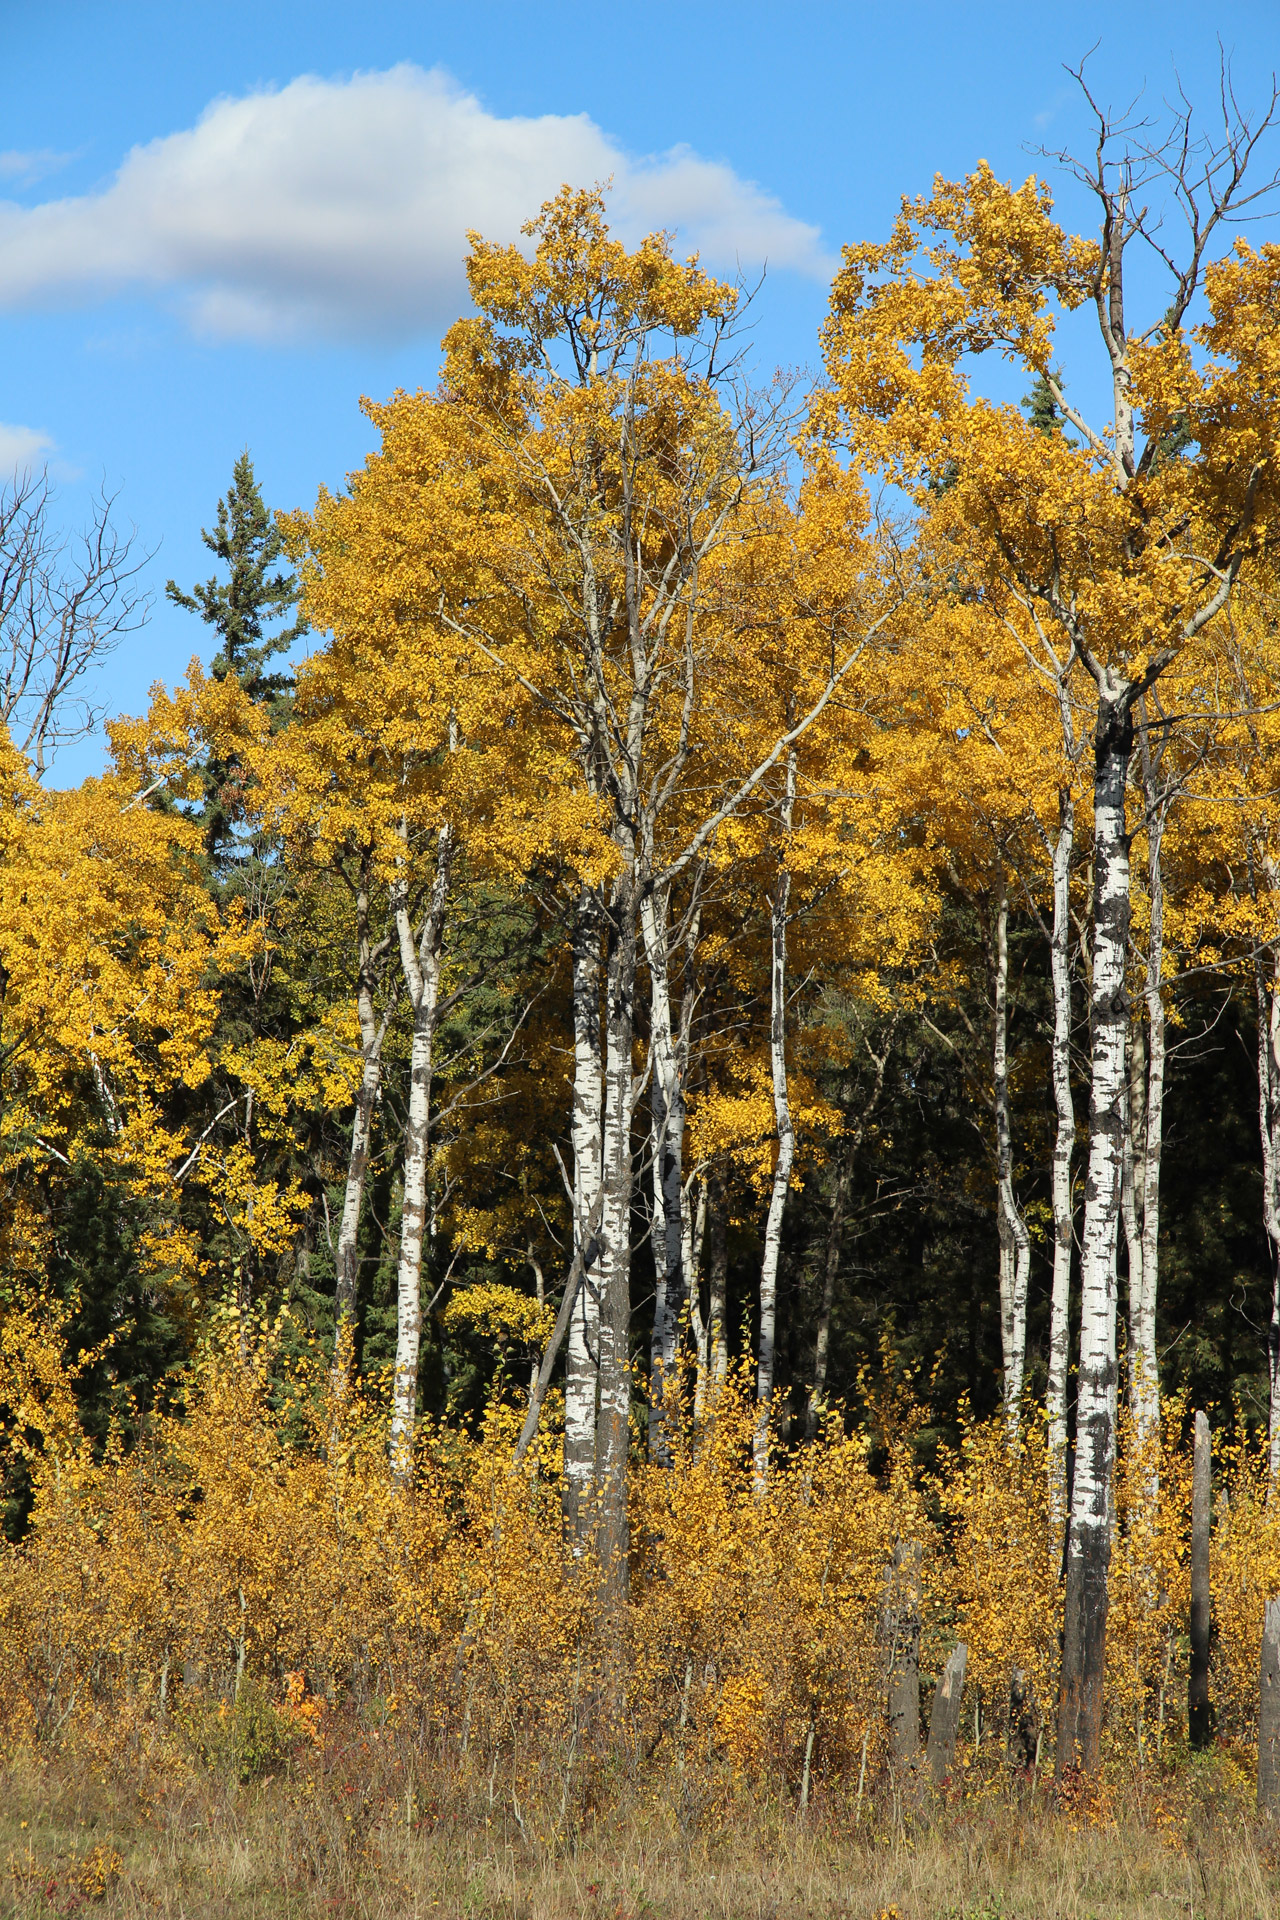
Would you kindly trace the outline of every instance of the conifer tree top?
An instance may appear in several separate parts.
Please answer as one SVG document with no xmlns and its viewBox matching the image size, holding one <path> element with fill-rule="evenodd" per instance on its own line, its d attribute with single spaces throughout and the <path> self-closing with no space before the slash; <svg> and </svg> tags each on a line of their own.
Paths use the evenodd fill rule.
<svg viewBox="0 0 1280 1920">
<path fill-rule="evenodd" d="M 228 579 L 211 578 L 186 593 L 170 578 L 165 591 L 171 602 L 197 614 L 219 634 L 222 643 L 210 666 L 215 679 L 237 676 L 251 700 L 273 702 L 293 687 L 288 673 L 264 671 L 267 661 L 286 651 L 307 628 L 304 617 L 269 632 L 269 624 L 290 614 L 298 601 L 295 575 L 273 569 L 283 550 L 275 520 L 265 505 L 247 448 L 235 461 L 231 487 L 218 504 L 215 528 L 202 530 L 203 542 L 228 571 Z"/>
</svg>

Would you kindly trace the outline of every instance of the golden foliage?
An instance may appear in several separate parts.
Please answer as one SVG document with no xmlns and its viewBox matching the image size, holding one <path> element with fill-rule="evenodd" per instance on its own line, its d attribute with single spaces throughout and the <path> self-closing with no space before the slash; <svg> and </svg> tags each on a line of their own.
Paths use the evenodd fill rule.
<svg viewBox="0 0 1280 1920">
<path fill-rule="evenodd" d="M 884 1744 L 882 1617 L 895 1541 L 921 1543 L 922 1697 L 958 1638 L 969 1646 L 968 1699 L 980 1705 L 979 1748 L 965 1737 L 974 1791 L 1003 1732 L 1012 1671 L 1023 1670 L 1048 1716 L 1056 1682 L 1059 1569 L 1051 1555 L 1043 1426 L 965 1420 L 958 1444 L 921 1464 L 922 1412 L 908 1399 L 872 1401 L 870 1428 L 850 1435 L 835 1417 L 811 1444 L 779 1451 L 765 1490 L 752 1485 L 751 1446 L 756 1416 L 748 1371 L 730 1378 L 703 1425 L 679 1424 L 671 1468 L 637 1464 L 632 1475 L 633 1581 L 623 1619 L 600 1612 L 592 1566 L 574 1560 L 562 1533 L 559 1436 L 543 1430 L 524 1468 L 510 1466 L 522 1409 L 495 1400 L 474 1432 L 422 1427 L 411 1488 L 396 1490 L 386 1461 L 384 1395 L 375 1387 L 333 1401 L 328 1360 L 283 1324 L 223 1322 L 132 1451 L 114 1437 L 96 1453 L 78 1431 L 58 1320 L 23 1302 L 10 1305 L 0 1335 L 0 1402 L 9 1461 L 22 1456 L 34 1491 L 29 1534 L 0 1555 L 0 1714 L 8 1744 L 117 1740 L 177 1710 L 203 1752 L 236 1735 L 238 1756 L 325 1742 L 330 1712 L 353 1694 L 416 1730 L 498 1752 L 518 1740 L 635 1740 L 681 1769 L 723 1770 L 752 1782 L 796 1779 L 807 1744 L 821 1776 L 849 1783 Z M 1108 1739 L 1117 1763 L 1177 1749 L 1183 1742 L 1189 1465 L 1174 1404 L 1159 1442 L 1159 1502 L 1143 1498 L 1154 1461 L 1127 1452 L 1112 1570 Z M 1218 1450 L 1222 1490 L 1214 1530 L 1215 1701 L 1223 1733 L 1246 1740 L 1254 1724 L 1258 1633 L 1263 1598 L 1280 1584 L 1280 1527 L 1257 1452 L 1243 1443 Z M 496 1291 L 472 1303 L 497 1326 L 508 1304 Z"/>
</svg>

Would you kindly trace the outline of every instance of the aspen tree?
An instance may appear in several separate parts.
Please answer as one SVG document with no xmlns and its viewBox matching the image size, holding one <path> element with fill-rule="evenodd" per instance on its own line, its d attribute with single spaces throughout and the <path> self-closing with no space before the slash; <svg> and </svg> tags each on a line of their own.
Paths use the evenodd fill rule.
<svg viewBox="0 0 1280 1920">
<path fill-rule="evenodd" d="M 421 1336 L 432 1139 L 431 1106 L 439 1025 L 473 982 L 449 964 L 447 932 L 458 867 L 502 866 L 507 849 L 500 833 L 484 838 L 481 830 L 512 771 L 512 756 L 528 743 L 510 740 L 510 706 L 479 686 L 438 612 L 440 593 L 450 585 L 447 548 L 428 549 L 424 567 L 417 528 L 424 467 L 439 470 L 457 450 L 446 440 L 425 448 L 417 441 L 388 446 L 370 459 L 345 500 L 322 495 L 314 513 L 289 522 L 290 542 L 304 558 L 303 591 L 308 617 L 333 638 L 299 673 L 295 720 L 273 749 L 278 804 L 297 839 L 307 833 L 332 859 L 352 859 L 360 969 L 355 984 L 362 1053 L 342 1230 L 339 1319 L 349 1317 L 354 1298 L 354 1253 L 368 1112 L 378 1088 L 391 996 L 374 1019 L 369 971 L 394 946 L 410 1028 L 390 1444 L 394 1475 L 403 1484 L 412 1471 Z M 386 901 L 387 924 L 375 947 L 367 920 L 371 883 Z"/>
<path fill-rule="evenodd" d="M 724 405 L 720 361 L 737 296 L 651 237 L 632 255 L 607 236 L 600 196 L 564 190 L 529 228 L 533 257 L 474 238 L 467 273 L 478 316 L 451 329 L 439 394 L 378 409 L 388 444 L 442 417 L 471 462 L 450 507 L 446 483 L 435 482 L 432 545 L 438 556 L 437 619 L 506 687 L 528 697 L 542 737 L 558 738 L 566 804 L 596 832 L 595 854 L 557 851 L 599 915 L 603 987 L 599 1068 L 592 1059 L 590 1022 L 575 1023 L 575 1054 L 585 1078 L 575 1090 L 575 1114 L 592 1110 L 599 1071 L 602 1215 L 599 1256 L 585 1282 L 584 1318 L 595 1286 L 599 1299 L 594 1478 L 598 1548 L 612 1599 L 625 1593 L 627 1556 L 626 1468 L 630 1403 L 630 1295 L 633 1113 L 641 1090 L 633 1055 L 642 918 L 653 933 L 670 888 L 694 869 L 723 825 L 823 711 L 867 636 L 844 639 L 790 733 L 756 739 L 752 756 L 708 792 L 704 766 L 697 809 L 685 791 L 693 754 L 714 741 L 717 719 L 743 661 L 733 627 L 706 605 L 722 553 L 751 539 L 785 445 L 787 421 L 778 401 L 752 405 L 739 426 Z M 668 1181 L 671 1248 L 676 1243 L 674 1173 Z M 872 622 L 887 620 L 896 604 L 892 584 Z M 581 1427 L 591 1372 L 579 1366 Z M 660 1129 L 670 1151 L 676 1134 L 665 1120 Z"/>
<path fill-rule="evenodd" d="M 1176 117 L 1163 145 L 1099 112 L 1096 154 L 1077 174 L 1099 211 L 1098 240 L 1069 239 L 1053 218 L 1048 190 L 1033 179 L 1013 190 L 983 165 L 963 183 L 936 182 L 933 195 L 906 204 L 887 245 L 848 247 L 823 336 L 831 393 L 818 401 L 817 426 L 850 437 L 861 459 L 907 485 L 932 524 L 953 536 L 947 553 L 1052 684 L 1080 665 L 1092 687 L 1094 858 L 1091 1097 L 1082 1253 L 1082 1314 L 1075 1474 L 1067 1567 L 1057 1767 L 1097 1769 L 1101 1741 L 1116 1401 L 1116 1250 L 1123 1155 L 1129 910 L 1129 836 L 1125 803 L 1137 704 L 1226 609 L 1239 579 L 1271 551 L 1280 497 L 1271 401 L 1280 359 L 1268 315 L 1280 285 L 1280 248 L 1244 244 L 1210 263 L 1209 244 L 1250 198 L 1242 182 L 1274 106 L 1255 124 L 1240 118 L 1227 91 L 1223 127 L 1202 143 L 1191 132 L 1190 109 Z M 1067 310 L 1091 303 L 1111 398 L 1111 427 L 1094 427 L 1055 374 L 1054 306 Z M 1018 414 L 973 396 L 960 359 L 992 348 L 1045 382 L 1077 441 L 1037 433 Z M 1135 328 L 1125 300 L 1125 256 L 1150 241 L 1172 274 L 1172 298 L 1147 330 Z M 1164 195 L 1187 221 L 1184 258 L 1164 253 L 1147 195 Z M 1208 317 L 1194 326 L 1193 303 L 1202 295 Z"/>
</svg>

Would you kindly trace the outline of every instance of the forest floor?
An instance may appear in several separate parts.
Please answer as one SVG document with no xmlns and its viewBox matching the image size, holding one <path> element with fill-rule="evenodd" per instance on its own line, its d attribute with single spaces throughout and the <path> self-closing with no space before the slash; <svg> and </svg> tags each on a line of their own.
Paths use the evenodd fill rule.
<svg viewBox="0 0 1280 1920">
<path fill-rule="evenodd" d="M 582 1826 L 572 1844 L 542 1844 L 498 1797 L 493 1815 L 473 1796 L 470 1816 L 364 1796 L 345 1785 L 336 1792 L 293 1777 L 241 1786 L 200 1773 L 121 1779 L 86 1760 L 53 1768 L 15 1761 L 0 1776 L 0 1914 L 17 1917 L 94 1913 L 116 1920 L 490 1920 L 983 1920 L 1273 1920 L 1280 1911 L 1280 1839 L 1250 1820 L 1198 1801 L 1187 1824 L 1185 1794 L 1175 1818 L 1152 1808 L 1090 1821 L 1012 1804 L 957 1808 L 932 1825 L 856 1837 L 835 1809 L 735 1811 L 685 1832 L 669 1807 L 625 1805 Z"/>
</svg>

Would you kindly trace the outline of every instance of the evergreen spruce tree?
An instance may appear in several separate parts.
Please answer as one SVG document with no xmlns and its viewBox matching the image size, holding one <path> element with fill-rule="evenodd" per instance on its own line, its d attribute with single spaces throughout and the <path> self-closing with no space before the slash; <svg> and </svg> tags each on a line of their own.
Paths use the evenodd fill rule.
<svg viewBox="0 0 1280 1920">
<path fill-rule="evenodd" d="M 1062 417 L 1048 379 L 1043 373 L 1036 378 L 1030 393 L 1023 396 L 1022 404 L 1029 422 L 1037 432 L 1047 434 L 1062 431 Z M 1054 377 L 1061 391 L 1065 384 L 1060 370 L 1055 370 Z"/>
<path fill-rule="evenodd" d="M 230 490 L 218 503 L 215 528 L 201 530 L 204 543 L 228 572 L 225 580 L 213 577 L 186 593 L 170 578 L 165 591 L 172 603 L 197 614 L 215 630 L 221 643 L 209 669 L 217 680 L 235 674 L 250 698 L 270 707 L 273 726 L 284 722 L 294 681 L 287 672 L 268 670 L 268 661 L 287 651 L 308 628 L 304 618 L 289 619 L 298 602 L 297 577 L 278 568 L 283 549 L 276 522 L 264 503 L 247 449 L 236 459 Z M 207 853 L 214 867 L 225 864 L 233 837 L 238 767 L 234 757 L 210 760 L 205 771 L 205 793 L 201 815 Z"/>
</svg>

